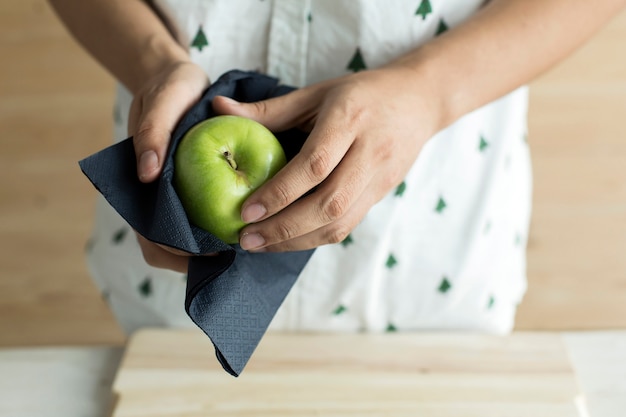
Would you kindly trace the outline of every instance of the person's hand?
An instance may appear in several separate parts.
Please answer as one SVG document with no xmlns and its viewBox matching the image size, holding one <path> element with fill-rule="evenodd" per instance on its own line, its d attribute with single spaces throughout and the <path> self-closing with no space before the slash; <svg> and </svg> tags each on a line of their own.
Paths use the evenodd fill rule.
<svg viewBox="0 0 626 417">
<path fill-rule="evenodd" d="M 159 176 L 171 136 L 178 122 L 187 110 L 200 99 L 202 93 L 209 85 L 209 79 L 205 72 L 198 66 L 190 62 L 176 62 L 164 68 L 152 78 L 148 79 L 134 96 L 130 110 L 128 126 L 128 134 L 133 137 L 133 142 L 137 158 L 138 176 L 142 182 L 152 182 Z"/>
<path fill-rule="evenodd" d="M 439 100 L 426 83 L 415 71 L 401 66 L 361 72 L 303 88 L 281 97 L 253 103 L 239 103 L 225 97 L 215 97 L 213 107 L 217 113 L 238 115 L 254 119 L 276 132 L 296 127 L 310 131 L 310 135 L 299 153 L 274 177 L 248 198 L 242 207 L 242 219 L 249 224 L 241 232 L 240 243 L 243 249 L 254 251 L 285 251 L 302 250 L 342 241 L 361 220 L 370 208 L 401 182 L 416 159 L 423 145 L 440 127 L 442 117 Z M 302 197 L 313 188 L 315 192 Z"/>
<path fill-rule="evenodd" d="M 208 75 L 199 67 L 191 62 L 176 62 L 164 68 L 152 78 L 146 80 L 145 84 L 136 92 L 130 110 L 128 128 L 128 134 L 133 137 L 133 142 L 137 159 L 137 175 L 142 182 L 152 182 L 160 175 L 172 132 L 180 119 L 189 108 L 200 99 L 202 93 L 209 85 Z M 137 234 L 137 238 L 146 262 L 153 266 L 183 272 L 187 272 L 188 254 L 166 246 L 156 244 Z"/>
<path fill-rule="evenodd" d="M 135 232 L 144 259 L 147 264 L 154 267 L 168 269 L 182 273 L 186 273 L 188 269 L 189 254 L 185 252 L 166 246 L 157 244 L 148 240 L 138 233 Z"/>
</svg>

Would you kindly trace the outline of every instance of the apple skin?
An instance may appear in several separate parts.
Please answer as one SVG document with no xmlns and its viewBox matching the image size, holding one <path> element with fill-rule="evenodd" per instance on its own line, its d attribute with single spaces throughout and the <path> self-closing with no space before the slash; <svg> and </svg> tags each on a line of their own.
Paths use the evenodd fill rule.
<svg viewBox="0 0 626 417">
<path fill-rule="evenodd" d="M 279 171 L 286 163 L 286 158 L 280 143 L 272 133 L 260 123 L 244 117 L 225 115 L 211 118 L 199 123 L 191 128 L 180 141 L 174 156 L 174 169 L 173 184 L 191 223 L 211 233 L 226 243 L 235 245 L 239 240 L 239 232 L 245 224 L 241 219 L 241 206 L 250 194 Z"/>
</svg>

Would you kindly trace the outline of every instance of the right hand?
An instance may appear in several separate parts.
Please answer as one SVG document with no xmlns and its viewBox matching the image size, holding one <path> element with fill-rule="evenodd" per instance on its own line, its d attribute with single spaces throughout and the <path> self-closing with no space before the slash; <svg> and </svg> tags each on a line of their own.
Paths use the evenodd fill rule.
<svg viewBox="0 0 626 417">
<path fill-rule="evenodd" d="M 153 77 L 146 79 L 145 83 L 135 92 L 129 115 L 128 134 L 133 137 L 133 142 L 137 159 L 137 174 L 140 181 L 147 183 L 154 181 L 161 173 L 171 135 L 178 122 L 189 108 L 199 100 L 203 92 L 210 84 L 209 78 L 200 67 L 190 62 L 183 61 L 174 63 L 164 68 Z M 145 260 L 150 265 L 186 273 L 189 255 L 176 249 L 154 243 L 139 235 L 137 237 Z"/>
</svg>

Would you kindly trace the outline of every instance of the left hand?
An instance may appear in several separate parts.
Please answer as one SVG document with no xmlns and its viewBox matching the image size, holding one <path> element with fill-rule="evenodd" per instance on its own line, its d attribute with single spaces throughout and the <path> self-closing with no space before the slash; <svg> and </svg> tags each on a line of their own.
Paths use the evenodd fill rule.
<svg viewBox="0 0 626 417">
<path fill-rule="evenodd" d="M 428 89 L 427 80 L 419 76 L 415 70 L 400 66 L 360 72 L 300 89 L 284 96 L 253 103 L 239 103 L 224 97 L 216 97 L 212 105 L 217 113 L 238 115 L 254 119 L 275 132 L 297 127 L 311 132 L 300 152 L 275 176 L 247 199 L 242 208 L 242 219 L 249 224 L 241 232 L 240 243 L 243 249 L 254 251 L 290 251 L 310 249 L 322 245 L 342 241 L 362 219 L 370 208 L 401 182 L 416 159 L 424 143 L 439 129 L 440 111 L 439 98 Z M 315 187 L 315 192 L 300 198 Z"/>
<path fill-rule="evenodd" d="M 177 61 L 163 67 L 151 77 L 146 77 L 142 86 L 135 92 L 129 115 L 128 134 L 132 136 L 137 162 L 138 176 L 139 180 L 146 183 L 154 181 L 160 175 L 171 135 L 181 117 L 201 96 L 203 91 L 209 84 L 209 76 L 198 66 L 188 61 Z M 137 238 L 145 261 L 151 266 L 186 272 L 190 254 L 167 246 L 154 243 L 137 234 Z"/>
</svg>

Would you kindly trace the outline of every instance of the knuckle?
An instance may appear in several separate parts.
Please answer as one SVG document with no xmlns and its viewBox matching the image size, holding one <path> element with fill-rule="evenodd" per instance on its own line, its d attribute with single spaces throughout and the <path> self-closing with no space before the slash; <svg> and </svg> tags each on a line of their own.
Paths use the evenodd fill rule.
<svg viewBox="0 0 626 417">
<path fill-rule="evenodd" d="M 138 146 L 146 146 L 153 143 L 161 141 L 169 137 L 169 133 L 164 129 L 156 127 L 152 123 L 144 122 L 139 125 L 134 135 L 133 142 Z"/>
<path fill-rule="evenodd" d="M 337 223 L 328 228 L 328 230 L 325 235 L 325 239 L 327 243 L 334 244 L 339 243 L 345 240 L 352 230 L 347 226 L 341 223 Z"/>
<path fill-rule="evenodd" d="M 362 126 L 364 121 L 367 117 L 366 110 L 362 108 L 358 108 L 355 106 L 351 106 L 348 118 L 347 124 L 352 131 L 357 131 L 360 126 Z"/>
<path fill-rule="evenodd" d="M 319 148 L 310 155 L 308 159 L 308 165 L 311 178 L 310 178 L 313 182 L 318 183 L 322 182 L 330 173 L 331 169 L 331 160 L 329 152 L 324 148 Z"/>
<path fill-rule="evenodd" d="M 356 131 L 369 116 L 369 111 L 367 107 L 363 106 L 363 99 L 359 92 L 359 86 L 357 83 L 355 86 L 351 86 L 341 92 L 339 101 L 337 106 L 337 110 L 341 115 L 347 129 L 350 131 Z"/>
<path fill-rule="evenodd" d="M 268 113 L 268 106 L 266 100 L 262 100 L 252 103 L 255 109 L 255 113 L 262 116 Z"/>
<path fill-rule="evenodd" d="M 378 160 L 385 162 L 393 160 L 397 156 L 395 152 L 394 146 L 391 146 L 391 141 L 387 140 L 383 140 L 383 146 L 378 146 L 377 152 Z"/>
<path fill-rule="evenodd" d="M 321 210 L 323 219 L 327 221 L 327 222 L 331 222 L 342 217 L 346 213 L 350 203 L 350 199 L 345 191 L 337 191 L 330 196 L 327 200 L 323 202 Z"/>
<path fill-rule="evenodd" d="M 270 246 L 290 240 L 298 236 L 300 232 L 299 222 L 288 216 L 279 216 L 282 218 L 271 219 L 264 231 L 259 232 L 266 238 L 266 245 Z"/>
<path fill-rule="evenodd" d="M 284 220 L 276 224 L 275 232 L 275 236 L 278 242 L 282 242 L 287 241 L 293 238 L 297 235 L 297 229 L 293 223 Z"/>
<path fill-rule="evenodd" d="M 286 183 L 279 181 L 274 181 L 274 183 L 269 194 L 271 200 L 266 206 L 270 207 L 274 207 L 281 208 L 285 207 L 291 203 L 291 194 L 288 187 Z"/>
</svg>

